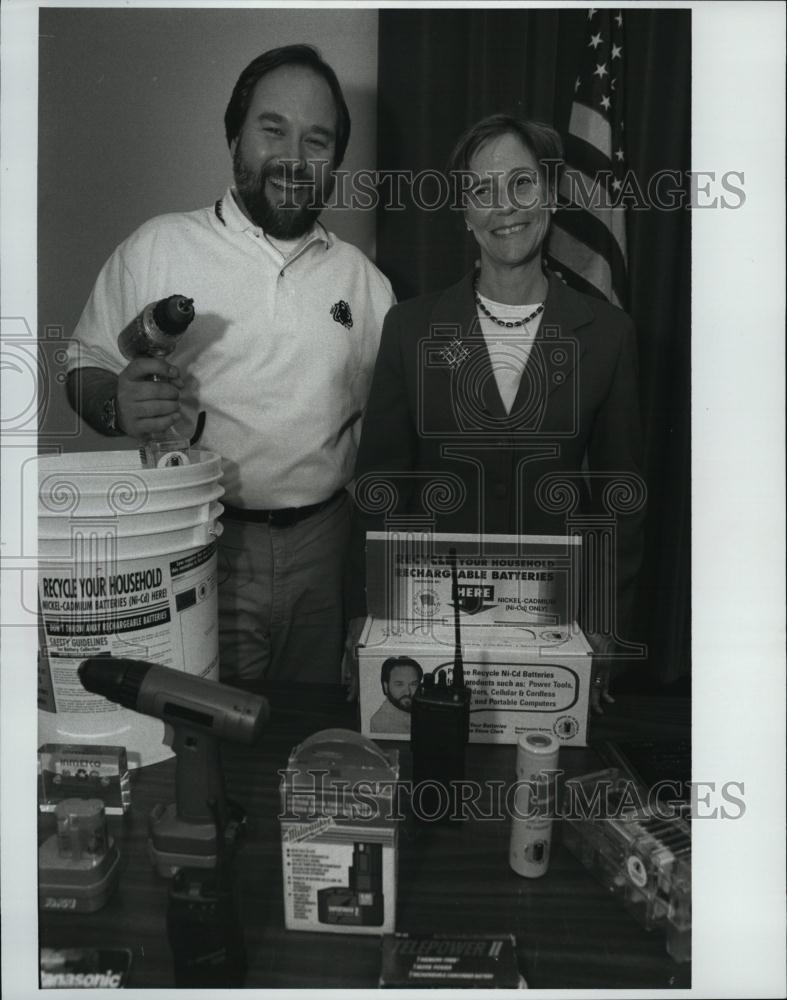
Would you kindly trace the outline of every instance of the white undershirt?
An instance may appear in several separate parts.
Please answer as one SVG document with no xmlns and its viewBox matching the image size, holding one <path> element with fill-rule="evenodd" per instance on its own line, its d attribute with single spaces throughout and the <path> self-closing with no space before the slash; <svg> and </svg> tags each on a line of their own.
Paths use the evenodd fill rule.
<svg viewBox="0 0 787 1000">
<path fill-rule="evenodd" d="M 306 236 L 311 234 L 309 233 L 295 239 L 284 239 L 274 238 L 267 234 L 263 234 L 266 240 L 286 259 L 305 242 Z"/>
<path fill-rule="evenodd" d="M 510 413 L 519 388 L 521 377 L 527 363 L 543 312 L 522 326 L 508 328 L 499 326 L 478 309 L 481 328 L 490 357 L 498 389 L 506 412 Z M 517 322 L 533 313 L 541 303 L 523 304 L 503 304 L 487 298 L 479 293 L 479 298 L 487 309 L 497 318 L 506 322 Z"/>
</svg>

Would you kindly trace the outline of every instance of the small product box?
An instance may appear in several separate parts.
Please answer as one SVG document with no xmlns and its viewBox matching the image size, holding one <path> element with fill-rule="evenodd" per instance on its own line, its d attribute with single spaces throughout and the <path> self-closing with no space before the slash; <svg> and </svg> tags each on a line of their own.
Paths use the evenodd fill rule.
<svg viewBox="0 0 787 1000">
<path fill-rule="evenodd" d="M 527 985 L 518 968 L 515 937 L 509 934 L 418 934 L 399 933 L 383 937 L 381 972 L 379 982 L 381 988 L 396 989 L 421 988 L 526 989 Z"/>
<path fill-rule="evenodd" d="M 59 802 L 72 798 L 96 798 L 102 801 L 106 815 L 122 815 L 130 809 L 131 803 L 130 778 L 125 747 L 110 745 L 62 744 L 48 743 L 41 746 L 38 751 L 39 781 L 39 809 L 43 812 L 54 812 Z"/>
<path fill-rule="evenodd" d="M 396 910 L 399 764 L 397 750 L 385 753 L 369 738 L 347 729 L 329 729 L 314 734 L 292 750 L 285 770 L 280 773 L 282 860 L 284 888 L 285 925 L 287 929 L 377 935 L 394 931 Z"/>
<path fill-rule="evenodd" d="M 574 537 L 518 536 L 424 535 L 422 539 L 372 532 L 367 535 L 367 594 L 369 613 L 358 647 L 361 730 L 376 739 L 407 740 L 410 734 L 410 706 L 413 695 L 424 674 L 451 679 L 458 626 L 451 591 L 450 550 L 456 551 L 459 606 L 458 631 L 463 656 L 465 681 L 471 692 L 470 742 L 516 744 L 523 733 L 549 732 L 563 745 L 586 746 L 592 649 L 575 620 L 574 598 L 582 540 Z"/>
</svg>

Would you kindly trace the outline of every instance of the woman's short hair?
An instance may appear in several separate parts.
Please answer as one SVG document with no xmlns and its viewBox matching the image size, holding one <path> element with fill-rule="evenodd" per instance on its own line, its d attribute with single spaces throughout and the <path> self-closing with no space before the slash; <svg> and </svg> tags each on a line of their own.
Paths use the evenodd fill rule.
<svg viewBox="0 0 787 1000">
<path fill-rule="evenodd" d="M 551 196 L 556 196 L 559 173 L 563 163 L 563 145 L 559 134 L 550 126 L 540 122 L 524 120 L 508 114 L 501 113 L 486 117 L 473 125 L 464 132 L 457 142 L 449 157 L 446 169 L 454 198 L 453 203 L 455 207 L 461 207 L 461 175 L 471 172 L 470 161 L 480 147 L 490 140 L 509 133 L 517 136 L 537 161 L 540 178 L 546 185 Z"/>
<path fill-rule="evenodd" d="M 256 57 L 241 73 L 235 85 L 224 115 L 225 132 L 228 145 L 232 145 L 242 129 L 256 84 L 266 75 L 279 67 L 291 65 L 307 67 L 323 78 L 331 90 L 336 107 L 337 121 L 334 167 L 338 167 L 343 160 L 349 139 L 351 124 L 350 116 L 341 87 L 334 71 L 321 57 L 317 49 L 307 44 L 295 44 L 269 50 Z"/>
</svg>

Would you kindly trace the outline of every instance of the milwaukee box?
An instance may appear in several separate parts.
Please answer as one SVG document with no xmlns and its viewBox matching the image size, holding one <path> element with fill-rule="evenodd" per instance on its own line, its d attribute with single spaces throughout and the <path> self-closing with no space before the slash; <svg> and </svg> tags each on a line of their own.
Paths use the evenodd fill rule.
<svg viewBox="0 0 787 1000">
<path fill-rule="evenodd" d="M 470 742 L 515 743 L 524 732 L 550 731 L 565 745 L 586 746 L 592 649 L 574 619 L 573 598 L 581 544 L 580 538 L 541 536 L 481 536 L 434 534 L 417 538 L 370 532 L 367 538 L 367 594 L 369 613 L 358 647 L 361 730 L 375 739 L 409 740 L 411 699 L 424 674 L 452 676 L 458 632 L 464 666 L 464 679 L 471 691 Z M 458 620 L 452 599 L 451 550 L 457 554 Z"/>
<path fill-rule="evenodd" d="M 282 862 L 284 891 L 285 923 L 287 929 L 377 935 L 394 930 L 396 906 L 398 810 L 398 751 L 383 752 L 372 740 L 358 733 L 342 729 L 328 729 L 314 734 L 292 750 L 285 770 L 280 775 Z"/>
</svg>

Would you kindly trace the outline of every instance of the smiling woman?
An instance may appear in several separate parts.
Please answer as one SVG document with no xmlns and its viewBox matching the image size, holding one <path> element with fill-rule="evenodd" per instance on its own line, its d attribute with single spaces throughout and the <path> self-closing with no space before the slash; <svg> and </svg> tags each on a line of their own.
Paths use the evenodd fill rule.
<svg viewBox="0 0 787 1000">
<path fill-rule="evenodd" d="M 481 255 L 478 291 L 499 302 L 512 305 L 543 300 L 547 284 L 541 263 L 541 252 L 549 227 L 549 213 L 554 211 L 554 194 L 544 161 L 555 163 L 562 157 L 559 137 L 545 126 L 519 122 L 506 116 L 495 116 L 466 133 L 456 147 L 449 163 L 449 175 L 456 181 L 463 178 L 466 227 L 475 236 Z"/>
</svg>

